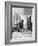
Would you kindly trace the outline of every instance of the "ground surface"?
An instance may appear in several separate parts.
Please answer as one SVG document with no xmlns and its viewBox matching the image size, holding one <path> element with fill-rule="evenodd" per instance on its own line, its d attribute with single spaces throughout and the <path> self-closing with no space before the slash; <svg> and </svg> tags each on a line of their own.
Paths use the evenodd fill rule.
<svg viewBox="0 0 38 46">
<path fill-rule="evenodd" d="M 32 40 L 32 32 L 30 31 L 26 31 L 26 30 L 23 32 L 13 32 L 12 35 L 12 39 L 10 40 L 11 42 L 18 41 L 25 41 Z"/>
</svg>

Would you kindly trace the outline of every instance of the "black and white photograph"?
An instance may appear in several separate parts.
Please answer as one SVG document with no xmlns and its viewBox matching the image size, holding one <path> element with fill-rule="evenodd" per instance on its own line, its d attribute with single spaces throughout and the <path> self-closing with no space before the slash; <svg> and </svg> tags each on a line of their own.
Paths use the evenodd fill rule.
<svg viewBox="0 0 38 46">
<path fill-rule="evenodd" d="M 21 41 L 22 42 L 26 41 L 25 42 L 25 43 L 31 41 L 29 42 L 33 41 L 36 42 L 36 20 L 35 22 L 36 18 L 36 14 L 37 16 L 36 11 L 36 4 L 32 3 L 34 4 L 30 3 L 25 3 L 27 4 L 23 3 L 19 2 L 20 3 L 16 2 L 18 3 L 14 2 L 7 2 L 6 5 L 7 3 L 6 8 L 7 6 L 6 11 L 7 18 L 6 16 L 7 19 L 5 20 L 7 21 L 6 24 L 7 24 L 6 29 L 7 29 L 5 33 L 7 34 L 5 36 L 6 40 L 6 44 L 8 40 L 8 43 L 18 42 L 17 43 Z M 10 4 L 11 4 L 11 5 L 10 6 Z"/>
<path fill-rule="evenodd" d="M 14 41 L 18 41 L 23 40 L 23 41 L 32 40 L 32 8 L 27 8 L 29 7 L 25 8 L 19 8 L 13 7 L 12 10 L 12 36 L 11 41 L 14 40 Z"/>
</svg>

